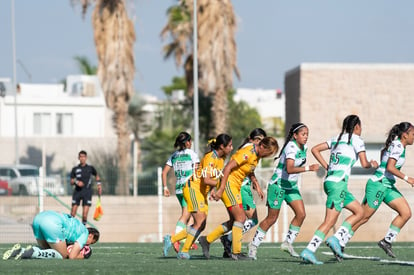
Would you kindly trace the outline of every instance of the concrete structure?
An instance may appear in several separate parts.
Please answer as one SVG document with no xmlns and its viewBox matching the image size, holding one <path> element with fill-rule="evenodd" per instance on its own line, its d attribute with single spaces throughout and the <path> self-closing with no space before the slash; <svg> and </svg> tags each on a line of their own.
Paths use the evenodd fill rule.
<svg viewBox="0 0 414 275">
<path fill-rule="evenodd" d="M 106 108 L 104 96 L 98 80 L 96 76 L 74 75 L 67 77 L 67 88 L 65 92 L 63 84 L 33 84 L 19 83 L 17 93 L 17 115 L 19 162 L 30 160 L 30 164 L 41 165 L 41 153 L 44 149 L 48 158 L 54 160 L 49 166 L 52 170 L 71 167 L 77 160 L 77 152 L 82 149 L 89 150 L 99 149 L 112 150 L 116 147 L 116 136 L 111 124 L 111 111 Z M 0 98 L 0 149 L 2 153 L 1 164 L 15 163 L 15 97 L 7 80 L 2 78 L 6 91 L 5 96 Z"/>
<path fill-rule="evenodd" d="M 238 88 L 234 97 L 235 102 L 244 101 L 251 107 L 256 109 L 261 117 L 264 129 L 272 133 L 276 133 L 279 135 L 283 135 L 282 131 L 284 126 L 285 116 L 285 94 L 279 89 L 254 89 Z"/>
</svg>

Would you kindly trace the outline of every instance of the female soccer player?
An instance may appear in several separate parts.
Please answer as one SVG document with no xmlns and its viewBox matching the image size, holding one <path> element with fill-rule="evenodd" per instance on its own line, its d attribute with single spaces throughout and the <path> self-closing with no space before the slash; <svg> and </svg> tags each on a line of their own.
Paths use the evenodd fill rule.
<svg viewBox="0 0 414 275">
<path fill-rule="evenodd" d="M 246 233 L 256 225 L 257 225 L 258 221 L 257 211 L 252 192 L 252 186 L 262 200 L 264 198 L 264 194 L 257 180 L 254 176 L 254 174 L 252 174 L 243 180 L 241 188 L 241 193 L 243 208 L 246 214 L 246 220 L 244 224 L 242 234 Z M 263 138 L 267 136 L 265 131 L 261 128 L 254 128 L 250 133 L 248 137 L 243 140 L 242 144 L 237 148 L 240 149 L 251 144 L 258 145 Z M 232 237 L 232 232 L 229 233 L 220 237 L 220 239 L 223 245 L 224 249 L 223 257 L 227 258 L 231 257 Z"/>
<path fill-rule="evenodd" d="M 327 239 L 326 243 L 331 249 L 337 258 L 341 259 L 343 256 L 339 242 L 342 234 L 347 234 L 351 229 L 363 216 L 363 212 L 362 208 L 358 202 L 348 190 L 348 179 L 350 174 L 351 168 L 359 158 L 361 166 L 365 168 L 378 167 L 378 163 L 372 159 L 369 163 L 366 157 L 365 146 L 363 141 L 360 137 L 362 129 L 359 117 L 355 115 L 349 115 L 343 121 L 341 133 L 337 136 L 326 142 L 318 144 L 311 149 L 312 153 L 316 159 L 327 171 L 327 175 L 324 181 L 324 190 L 327 195 L 326 210 L 324 222 L 320 225 L 308 245 L 302 252 L 300 256 L 305 262 L 316 264 L 322 264 L 322 262 L 318 261 L 314 254 L 324 239 L 329 230 L 334 226 L 343 207 L 353 212 L 344 222 L 334 235 Z M 329 165 L 320 153 L 326 150 L 330 150 L 330 156 Z"/>
<path fill-rule="evenodd" d="M 182 211 L 181 215 L 176 223 L 175 234 L 177 234 L 182 231 L 186 232 L 187 224 L 191 216 L 187 209 L 187 205 L 183 195 L 183 189 L 187 181 L 193 174 L 193 173 L 197 168 L 199 164 L 199 158 L 195 152 L 190 149 L 192 144 L 191 141 L 191 135 L 186 132 L 181 132 L 176 138 L 174 145 L 175 148 L 179 148 L 170 157 L 164 167 L 162 173 L 162 181 L 164 188 L 164 196 L 166 197 L 170 196 L 167 184 L 167 175 L 171 168 L 173 168 L 176 179 L 175 193 L 181 207 Z M 177 238 L 176 240 L 174 234 L 171 239 L 172 239 L 176 253 L 179 249 L 179 243 Z M 164 250 L 164 257 L 166 255 Z"/>
<path fill-rule="evenodd" d="M 184 198 L 187 204 L 188 210 L 191 214 L 194 220 L 194 224 L 188 227 L 187 232 L 181 231 L 174 239 L 186 239 L 182 250 L 178 253 L 177 258 L 182 259 L 190 259 L 189 250 L 194 241 L 205 228 L 208 211 L 208 201 L 207 197 L 210 189 L 216 187 L 219 181 L 224 165 L 224 161 L 227 155 L 233 150 L 232 139 L 228 134 L 219 134 L 216 138 L 209 141 L 210 150 L 204 156 L 198 169 L 186 183 L 183 190 Z M 168 235 L 164 237 L 164 254 L 166 255 L 171 245 L 171 239 Z"/>
<path fill-rule="evenodd" d="M 275 154 L 279 149 L 278 144 L 276 139 L 272 137 L 266 137 L 257 145 L 252 144 L 240 149 L 234 154 L 229 162 L 224 169 L 219 188 L 214 195 L 215 200 L 221 199 L 226 206 L 230 219 L 214 229 L 207 237 L 203 236 L 198 239 L 202 247 L 204 256 L 209 259 L 209 247 L 211 243 L 227 232 L 231 230 L 233 235 L 232 250 L 232 259 L 237 260 L 251 259 L 241 254 L 241 243 L 243 226 L 246 218 L 242 203 L 241 194 L 241 185 L 244 178 L 253 173 L 256 166 L 261 158 L 269 157 Z"/>
<path fill-rule="evenodd" d="M 392 243 L 396 238 L 401 229 L 411 217 L 411 210 L 407 201 L 401 193 L 395 188 L 396 177 L 402 179 L 413 187 L 414 185 L 414 178 L 406 175 L 400 171 L 405 161 L 406 145 L 412 145 L 414 141 L 414 126 L 408 122 L 402 122 L 392 127 L 385 142 L 385 146 L 381 151 L 381 160 L 380 165 L 376 170 L 372 177 L 368 180 L 365 190 L 365 196 L 362 202 L 362 206 L 364 214 L 362 219 L 352 227 L 350 234 L 345 236 L 343 240 L 345 246 L 356 230 L 370 219 L 383 202 L 399 214 L 393 219 L 386 235 L 378 244 L 385 252 L 389 256 L 394 258 L 396 257 L 392 250 Z"/>
<path fill-rule="evenodd" d="M 8 259 L 12 258 L 19 259 L 77 259 L 82 249 L 87 245 L 96 243 L 99 240 L 100 232 L 94 228 L 87 228 L 77 219 L 68 214 L 59 213 L 54 211 L 45 211 L 36 215 L 33 221 L 32 227 L 34 235 L 38 243 L 38 247 L 34 246 L 30 246 L 25 249 L 20 247 L 20 245 L 16 245 L 10 250 L 3 255 L 3 259 Z M 67 243 L 73 243 L 72 249 L 69 252 L 67 248 Z"/>
<path fill-rule="evenodd" d="M 268 213 L 266 218 L 260 223 L 258 228 L 252 241 L 249 245 L 249 257 L 256 259 L 257 249 L 261 243 L 270 227 L 275 223 L 279 215 L 281 206 L 284 200 L 291 207 L 295 214 L 290 224 L 288 233 L 285 240 L 281 245 L 281 249 L 287 252 L 294 257 L 300 257 L 293 249 L 292 244 L 298 234 L 306 215 L 303 200 L 297 184 L 299 173 L 310 171 L 315 171 L 319 168 L 319 164 L 314 164 L 305 166 L 307 149 L 306 145 L 309 132 L 307 126 L 302 123 L 296 123 L 291 126 L 288 135 L 279 155 L 276 159 L 279 158 L 279 162 L 275 169 L 274 173 L 268 185 L 267 200 Z"/>
</svg>

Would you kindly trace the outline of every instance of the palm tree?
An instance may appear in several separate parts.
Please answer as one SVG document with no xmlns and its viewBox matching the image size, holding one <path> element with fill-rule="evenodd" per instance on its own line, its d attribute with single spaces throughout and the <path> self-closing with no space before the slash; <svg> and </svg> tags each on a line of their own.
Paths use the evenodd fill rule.
<svg viewBox="0 0 414 275">
<path fill-rule="evenodd" d="M 124 0 L 70 0 L 73 2 L 80 2 L 82 6 L 84 15 L 89 5 L 95 1 L 95 7 L 92 16 L 95 43 L 98 59 L 98 67 L 97 74 L 101 82 L 102 88 L 105 94 L 106 102 L 107 106 L 113 110 L 113 122 L 118 138 L 117 148 L 119 164 L 119 175 L 116 193 L 120 195 L 129 195 L 129 183 L 128 170 L 130 159 L 130 138 L 129 140 L 130 131 L 128 127 L 128 108 L 129 102 L 133 94 L 133 79 L 135 71 L 134 63 L 133 46 L 135 39 L 135 32 L 133 23 L 129 18 L 126 11 Z"/>
<path fill-rule="evenodd" d="M 227 127 L 226 123 L 227 109 L 227 92 L 233 87 L 233 71 L 239 78 L 239 73 L 236 64 L 236 48 L 235 37 L 236 23 L 234 11 L 230 0 L 199 0 L 197 4 L 198 14 L 198 44 L 199 86 L 204 94 L 212 97 L 212 106 L 211 110 L 214 128 L 213 133 L 215 135 L 225 131 Z M 187 85 L 189 89 L 189 94 L 191 97 L 193 84 L 192 73 L 192 47 L 193 43 L 192 38 L 192 23 L 189 21 L 193 12 L 193 0 L 181 0 L 178 5 L 171 7 L 168 11 L 168 21 L 162 32 L 164 36 L 169 32 L 172 42 L 164 47 L 165 57 L 167 58 L 174 54 L 177 66 L 181 65 L 182 60 L 184 55 L 187 54 L 184 65 L 184 69 L 186 73 Z"/>
<path fill-rule="evenodd" d="M 89 75 L 96 75 L 97 71 L 97 67 L 93 65 L 92 64 L 89 59 L 85 56 L 75 56 L 74 59 L 76 62 L 82 74 Z"/>
</svg>

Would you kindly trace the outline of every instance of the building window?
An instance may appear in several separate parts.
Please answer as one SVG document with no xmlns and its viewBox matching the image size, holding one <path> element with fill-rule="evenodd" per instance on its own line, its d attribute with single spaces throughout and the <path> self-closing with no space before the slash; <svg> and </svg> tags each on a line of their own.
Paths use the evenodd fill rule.
<svg viewBox="0 0 414 275">
<path fill-rule="evenodd" d="M 368 161 L 372 160 L 376 160 L 380 165 L 380 152 L 384 145 L 383 143 L 367 143 L 366 141 L 365 146 L 367 159 Z M 370 169 L 364 168 L 362 167 L 359 160 L 354 164 L 354 165 L 351 170 L 351 176 L 356 176 L 369 177 L 374 173 L 375 169 L 373 168 L 368 168 Z"/>
<path fill-rule="evenodd" d="M 34 123 L 33 127 L 34 135 L 45 136 L 50 136 L 51 134 L 51 114 L 49 113 L 34 113 L 33 123 Z"/>
<path fill-rule="evenodd" d="M 73 132 L 73 114 L 69 113 L 57 113 L 56 116 L 56 134 L 59 135 L 71 136 Z"/>
</svg>

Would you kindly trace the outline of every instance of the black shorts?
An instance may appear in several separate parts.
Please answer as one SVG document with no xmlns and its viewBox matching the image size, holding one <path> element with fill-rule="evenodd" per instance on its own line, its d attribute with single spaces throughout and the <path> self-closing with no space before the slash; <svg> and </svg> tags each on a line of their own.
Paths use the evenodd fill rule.
<svg viewBox="0 0 414 275">
<path fill-rule="evenodd" d="M 85 206 L 91 206 L 92 204 L 92 189 L 87 188 L 83 188 L 79 190 L 77 190 L 75 189 L 72 196 L 72 206 L 75 205 L 80 205 L 80 201 L 82 200 L 82 205 Z"/>
</svg>

